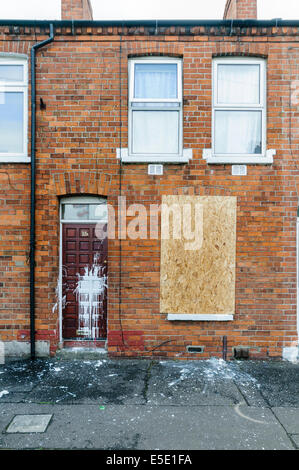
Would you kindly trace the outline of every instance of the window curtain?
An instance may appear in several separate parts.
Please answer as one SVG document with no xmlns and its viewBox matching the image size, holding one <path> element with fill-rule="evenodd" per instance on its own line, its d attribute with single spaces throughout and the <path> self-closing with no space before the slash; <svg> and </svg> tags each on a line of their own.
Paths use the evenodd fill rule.
<svg viewBox="0 0 299 470">
<path fill-rule="evenodd" d="M 179 137 L 178 133 L 179 125 L 179 113 L 175 111 L 133 111 L 133 121 L 132 125 L 133 129 L 133 153 L 148 154 L 178 154 L 179 150 Z"/>
<path fill-rule="evenodd" d="M 262 112 L 254 109 L 254 105 L 260 104 L 260 69 L 259 65 L 225 65 L 219 64 L 217 78 L 217 104 L 224 107 L 238 104 L 248 107 L 243 110 L 215 110 L 215 152 L 219 154 L 260 154 L 262 151 L 261 147 L 262 133 Z M 253 109 L 250 109 L 250 105 L 253 105 Z"/>
<path fill-rule="evenodd" d="M 21 65 L 0 65 L 0 82 L 3 81 L 11 81 L 15 82 L 24 80 L 24 67 Z"/>
<path fill-rule="evenodd" d="M 217 104 L 256 104 L 260 102 L 260 94 L 259 90 L 260 78 L 260 65 L 218 65 L 218 100 Z"/>
<path fill-rule="evenodd" d="M 24 151 L 23 146 L 23 132 L 24 96 L 22 92 L 10 92 L 2 93 L 1 91 L 0 96 L 0 153 L 21 153 Z"/>
<path fill-rule="evenodd" d="M 260 154 L 262 150 L 261 147 L 261 137 L 262 115 L 261 111 L 216 111 L 215 116 L 215 152 L 219 154 Z"/>
<path fill-rule="evenodd" d="M 177 64 L 135 64 L 134 98 L 165 99 L 170 99 L 177 98 Z"/>
</svg>

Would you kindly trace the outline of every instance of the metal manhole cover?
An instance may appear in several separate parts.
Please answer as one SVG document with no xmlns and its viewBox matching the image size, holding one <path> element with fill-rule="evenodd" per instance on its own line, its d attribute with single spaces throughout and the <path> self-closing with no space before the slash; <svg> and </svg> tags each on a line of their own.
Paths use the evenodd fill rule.
<svg viewBox="0 0 299 470">
<path fill-rule="evenodd" d="M 41 415 L 16 415 L 11 422 L 8 427 L 6 431 L 8 433 L 41 433 L 45 432 L 50 421 L 53 415 L 51 414 L 43 414 Z"/>
</svg>

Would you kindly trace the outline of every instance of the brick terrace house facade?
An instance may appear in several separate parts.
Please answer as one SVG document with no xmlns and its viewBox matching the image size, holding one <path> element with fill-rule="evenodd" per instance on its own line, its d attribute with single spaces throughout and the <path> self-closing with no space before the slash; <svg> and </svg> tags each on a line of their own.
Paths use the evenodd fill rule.
<svg viewBox="0 0 299 470">
<path fill-rule="evenodd" d="M 121 356 L 189 358 L 232 357 L 241 347 L 250 358 L 296 357 L 298 343 L 297 308 L 297 220 L 299 180 L 298 159 L 299 130 L 298 21 L 257 21 L 256 0 L 228 0 L 222 21 L 165 21 L 107 22 L 93 21 L 89 1 L 62 0 L 62 21 L 0 21 L 0 224 L 0 338 L 7 354 L 53 355 L 61 346 L 105 346 L 111 356 Z M 181 240 L 164 240 L 160 231 L 170 203 L 198 205 L 203 229 L 192 218 L 202 244 L 192 251 L 184 250 Z M 154 236 L 149 236 L 150 207 L 164 202 L 164 208 L 153 226 Z M 124 219 L 118 209 L 121 203 L 131 208 Z M 114 229 L 118 236 L 103 236 L 108 220 L 108 230 Z M 103 234 L 97 234 L 96 219 Z M 33 45 L 45 42 L 32 52 Z M 114 208 L 117 217 L 109 220 Z"/>
</svg>

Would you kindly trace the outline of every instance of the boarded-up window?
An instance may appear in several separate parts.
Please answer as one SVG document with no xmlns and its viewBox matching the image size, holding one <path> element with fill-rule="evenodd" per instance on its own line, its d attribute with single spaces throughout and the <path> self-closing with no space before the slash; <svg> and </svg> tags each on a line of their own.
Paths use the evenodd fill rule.
<svg viewBox="0 0 299 470">
<path fill-rule="evenodd" d="M 162 196 L 161 225 L 161 273 L 160 312 L 171 314 L 216 315 L 233 315 L 235 308 L 235 262 L 236 240 L 236 197 L 208 196 Z"/>
</svg>

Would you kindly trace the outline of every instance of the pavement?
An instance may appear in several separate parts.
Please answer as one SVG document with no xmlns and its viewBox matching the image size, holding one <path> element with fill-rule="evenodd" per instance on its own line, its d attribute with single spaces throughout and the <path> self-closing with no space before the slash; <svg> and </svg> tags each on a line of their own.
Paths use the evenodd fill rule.
<svg viewBox="0 0 299 470">
<path fill-rule="evenodd" d="M 55 358 L 30 360 L 12 360 L 0 366 L 0 449 L 57 449 L 146 450 L 294 450 L 299 448 L 299 364 L 285 361 L 225 361 L 218 359 L 192 361 L 109 359 L 106 355 L 96 359 Z M 43 420 L 39 429 L 39 419 Z"/>
</svg>

